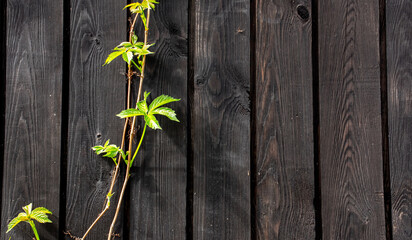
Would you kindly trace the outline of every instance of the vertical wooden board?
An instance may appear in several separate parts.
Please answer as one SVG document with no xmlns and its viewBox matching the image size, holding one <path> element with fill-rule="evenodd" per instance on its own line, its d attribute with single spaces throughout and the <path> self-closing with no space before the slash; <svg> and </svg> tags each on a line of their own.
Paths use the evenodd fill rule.
<svg viewBox="0 0 412 240">
<path fill-rule="evenodd" d="M 212 1 L 196 0 L 194 4 L 194 37 L 193 50 L 194 85 L 191 120 L 192 124 L 193 170 L 194 179 L 193 190 L 193 239 L 250 239 L 251 234 L 250 221 L 250 178 L 249 174 L 250 166 L 250 70 L 250 1 L 242 0 L 220 0 Z"/>
<path fill-rule="evenodd" d="M 412 2 L 405 0 L 388 0 L 386 4 L 387 48 L 387 69 L 388 91 L 388 114 L 389 136 L 389 146 L 391 185 L 392 214 L 393 226 L 393 239 L 400 240 L 412 239 L 412 150 L 412 47 Z"/>
<path fill-rule="evenodd" d="M 187 155 L 188 114 L 187 109 L 187 92 L 188 32 L 188 0 L 176 0 L 172 1 L 161 1 L 153 13 L 151 11 L 149 43 L 157 43 L 150 49 L 156 53 L 147 59 L 143 91 L 151 92 L 149 101 L 163 94 L 182 99 L 178 102 L 167 105 L 176 111 L 180 123 L 173 122 L 166 118 L 161 116 L 157 118 L 163 130 L 153 130 L 148 128 L 142 147 L 138 161 L 134 163 L 135 167 L 131 170 L 130 189 L 129 216 L 130 224 L 128 228 L 130 232 L 129 239 L 174 239 L 178 240 L 185 239 L 186 217 Z M 137 96 L 138 88 L 138 80 L 136 79 L 134 92 Z M 144 29 L 140 24 L 136 31 Z M 138 38 L 143 42 L 143 34 Z M 140 137 L 141 127 L 136 137 Z"/>
<path fill-rule="evenodd" d="M 52 220 L 54 224 L 48 224 L 37 227 L 43 239 L 58 239 L 58 233 L 60 165 L 61 105 L 62 68 L 63 6 L 63 0 L 26 1 L 22 0 L 7 0 L 7 45 L 6 56 L 1 56 L 7 58 L 6 75 L 6 104 L 5 127 L 4 163 L 3 180 L 1 228 L 1 239 L 30 239 L 33 235 L 27 223 L 21 224 L 9 234 L 5 234 L 8 222 L 23 210 L 20 208 L 32 202 L 34 207 L 44 206 L 53 212 Z"/>
<path fill-rule="evenodd" d="M 320 162 L 322 201 L 322 217 L 323 239 L 385 239 L 385 220 L 383 195 L 383 176 L 380 89 L 379 22 L 379 1 L 353 0 L 343 1 L 319 1 L 319 79 L 320 129 Z"/>
<path fill-rule="evenodd" d="M 256 198 L 256 217 L 257 239 L 315 239 L 315 211 L 313 203 L 314 195 L 314 151 L 312 89 L 312 45 L 311 2 L 304 0 L 291 2 L 283 0 L 258 0 L 256 11 L 256 98 L 255 104 L 256 114 Z"/>
<path fill-rule="evenodd" d="M 4 154 L 5 132 L 5 107 L 6 93 L 5 89 L 6 85 L 6 37 L 7 37 L 6 33 L 7 29 L 6 6 L 7 1 L 0 1 L 0 16 L 1 22 L 0 29 L 1 27 L 0 44 L 0 52 L 1 56 L 3 56 L 0 60 L 0 172 L 3 173 Z M 0 180 L 0 186 L 2 186 L 2 182 L 3 180 L 1 175 Z M 1 215 L 1 207 L 0 208 L 0 217 Z M 1 201 L 0 205 L 1 206 Z"/>
<path fill-rule="evenodd" d="M 66 218 L 66 230 L 75 236 L 81 237 L 101 211 L 110 185 L 111 174 L 114 169 L 114 164 L 112 160 L 95 155 L 91 148 L 96 145 L 103 144 L 109 139 L 120 147 L 124 122 L 115 115 L 125 108 L 125 64 L 122 59 L 117 59 L 107 66 L 101 67 L 111 50 L 126 38 L 126 12 L 121 9 L 126 5 L 126 1 L 98 0 L 71 0 L 70 67 L 68 146 Z M 112 204 L 110 210 L 91 232 L 87 239 L 106 239 L 116 204 Z M 111 202 L 117 202 L 117 198 L 120 192 L 120 185 L 116 184 L 114 191 L 115 195 Z M 119 233 L 120 229 L 116 228 L 114 233 Z"/>
</svg>

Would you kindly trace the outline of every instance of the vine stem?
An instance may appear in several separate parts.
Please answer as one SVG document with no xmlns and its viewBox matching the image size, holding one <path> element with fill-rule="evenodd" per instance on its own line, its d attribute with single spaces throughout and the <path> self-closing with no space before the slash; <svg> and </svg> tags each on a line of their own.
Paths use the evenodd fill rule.
<svg viewBox="0 0 412 240">
<path fill-rule="evenodd" d="M 37 230 L 33 221 L 31 220 L 28 221 L 30 225 L 31 226 L 36 238 L 36 240 L 40 240 Z"/>
<path fill-rule="evenodd" d="M 109 190 L 104 203 L 103 209 L 101 212 L 95 220 L 90 226 L 85 233 L 81 239 L 82 240 L 84 240 L 89 233 L 110 207 L 110 197 L 111 197 L 114 186 L 117 179 L 121 161 L 121 155 L 119 154 L 116 166 L 114 170 L 114 173 L 111 179 L 111 182 Z M 132 80 L 133 72 L 131 68 L 131 64 L 128 64 L 128 71 L 127 76 L 128 80 L 127 89 L 127 109 L 131 108 L 130 107 L 131 97 L 131 84 Z M 126 118 L 123 130 L 121 146 L 120 149 L 124 148 L 127 129 L 128 123 L 129 125 L 130 118 Z M 139 15 L 137 14 L 136 14 L 133 21 L 129 31 L 129 42 L 132 42 L 132 39 L 134 31 L 133 30 Z"/>
<path fill-rule="evenodd" d="M 132 122 L 130 133 L 129 142 L 129 149 L 128 160 L 125 179 L 124 180 L 120 196 L 118 202 L 116 210 L 112 223 L 110 227 L 108 236 L 108 240 L 112 240 L 111 239 L 113 232 L 114 226 L 116 222 L 120 209 L 124 195 L 127 184 L 130 176 L 129 176 L 131 165 L 133 145 L 134 132 L 136 121 L 136 116 L 134 116 Z M 143 58 L 141 71 L 140 78 L 137 100 L 136 102 L 139 102 L 140 100 L 143 84 L 145 67 L 146 63 L 146 55 L 144 55 Z M 147 18 L 146 22 L 147 28 L 145 28 L 144 45 L 146 45 L 147 44 L 149 28 L 150 16 L 150 8 L 148 8 L 147 11 Z M 144 133 L 142 133 L 141 140 L 143 139 L 144 135 Z M 139 149 L 135 150 L 138 151 Z M 136 107 L 137 109 L 137 104 Z M 139 146 L 140 148 L 140 143 Z"/>
</svg>

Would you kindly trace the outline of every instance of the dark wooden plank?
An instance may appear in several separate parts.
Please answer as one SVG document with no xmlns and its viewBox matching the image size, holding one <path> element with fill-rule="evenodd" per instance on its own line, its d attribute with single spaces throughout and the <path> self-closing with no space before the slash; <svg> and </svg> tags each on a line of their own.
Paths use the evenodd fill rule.
<svg viewBox="0 0 412 240">
<path fill-rule="evenodd" d="M 125 89 L 126 83 L 123 74 L 126 68 L 124 62 L 118 59 L 107 66 L 101 67 L 112 48 L 126 39 L 126 12 L 122 10 L 127 1 L 95 0 L 71 0 L 71 6 L 70 83 L 68 142 L 66 225 L 66 229 L 76 236 L 80 236 L 84 233 L 100 212 L 110 185 L 111 172 L 114 168 L 113 162 L 109 159 L 96 156 L 90 147 L 99 144 L 103 144 L 107 139 L 111 139 L 111 143 L 120 145 L 124 122 L 115 115 L 125 108 Z M 108 214 L 101 220 L 88 237 L 88 239 L 106 239 L 108 231 L 116 205 L 112 204 Z M 114 189 L 115 197 L 111 202 L 115 203 L 120 192 L 119 184 Z M 121 230 L 117 228 L 115 232 L 117 233 Z"/>
<path fill-rule="evenodd" d="M 292 5 L 290 1 L 276 0 L 258 0 L 256 11 L 256 125 L 256 217 L 257 239 L 315 239 L 315 211 L 313 203 L 314 195 L 314 151 L 312 91 L 312 37 L 311 14 L 311 2 L 306 0 L 294 1 Z"/>
<path fill-rule="evenodd" d="M 250 1 L 242 0 L 227 0 L 205 1 L 200 0 L 194 2 L 193 10 L 194 32 L 193 54 L 194 86 L 191 118 L 192 122 L 193 162 L 194 187 L 193 192 L 193 239 L 250 239 L 251 234 L 250 221 L 250 132 L 250 102 L 249 98 L 250 84 Z"/>
<path fill-rule="evenodd" d="M 32 233 L 28 224 L 22 224 L 9 234 L 5 234 L 8 222 L 20 212 L 22 207 L 32 202 L 35 207 L 43 206 L 49 208 L 53 213 L 53 224 L 39 226 L 39 233 L 43 239 L 58 239 L 58 233 L 60 165 L 61 103 L 63 35 L 63 0 L 30 1 L 20 0 L 7 0 L 7 47 L 6 56 L 1 56 L 7 58 L 6 83 L 6 104 L 4 160 L 1 229 L 1 239 L 31 239 Z"/>
<path fill-rule="evenodd" d="M 391 180 L 391 191 L 393 230 L 393 239 L 400 240 L 412 239 L 412 169 L 411 165 L 412 153 L 412 64 L 412 2 L 407 0 L 389 0 L 386 2 L 387 50 L 387 69 L 388 91 L 388 110 L 389 144 L 390 170 Z"/>
<path fill-rule="evenodd" d="M 176 111 L 180 123 L 173 122 L 166 118 L 158 117 L 163 130 L 156 131 L 148 129 L 142 146 L 142 150 L 139 154 L 139 160 L 135 164 L 130 182 L 130 200 L 129 204 L 130 224 L 128 228 L 130 232 L 129 239 L 185 239 L 186 215 L 187 145 L 187 132 L 188 120 L 187 103 L 188 21 L 188 0 L 176 0 L 172 1 L 161 1 L 155 11 L 151 13 L 149 42 L 156 42 L 152 50 L 156 52 L 154 56 L 148 56 L 143 90 L 151 93 L 151 100 L 162 94 L 170 95 L 182 100 L 169 106 Z M 138 93 L 138 84 L 136 79 L 134 94 Z M 136 134 L 139 138 L 142 129 Z M 143 40 L 143 34 L 140 34 L 140 39 Z M 142 30 L 142 26 L 136 28 Z"/>
<path fill-rule="evenodd" d="M 383 184 L 380 83 L 379 28 L 379 1 L 347 0 L 343 1 L 319 1 L 319 81 L 320 127 L 320 157 L 323 239 L 385 239 L 385 224 Z"/>
<path fill-rule="evenodd" d="M 0 29 L 1 27 L 0 43 L 0 52 L 1 56 L 3 56 L 0 60 L 0 80 L 1 78 L 0 85 L 0 172 L 3 173 L 4 154 L 5 132 L 5 111 L 6 89 L 6 45 L 7 21 L 6 14 L 7 10 L 6 5 L 7 1 L 0 1 L 0 16 L 1 22 Z M 3 179 L 4 178 L 0 177 L 0 186 L 2 186 Z M 0 195 L 0 207 L 1 205 L 1 197 Z M 1 207 L 0 209 L 0 217 L 1 215 Z"/>
</svg>

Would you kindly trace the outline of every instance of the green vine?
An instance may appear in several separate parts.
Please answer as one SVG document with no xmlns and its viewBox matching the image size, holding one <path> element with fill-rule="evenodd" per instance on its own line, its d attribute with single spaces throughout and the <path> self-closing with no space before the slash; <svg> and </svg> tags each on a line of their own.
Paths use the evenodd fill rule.
<svg viewBox="0 0 412 240">
<path fill-rule="evenodd" d="M 43 207 L 39 207 L 32 210 L 32 203 L 30 203 L 30 204 L 23 207 L 24 212 L 19 213 L 18 216 L 11 220 L 8 225 L 8 229 L 6 233 L 10 232 L 13 228 L 21 222 L 25 222 L 29 224 L 31 227 L 35 236 L 36 240 L 40 240 L 36 227 L 33 220 L 35 220 L 39 222 L 40 223 L 51 223 L 52 221 L 48 218 L 47 214 L 52 214 L 52 212 L 47 209 Z"/>
<path fill-rule="evenodd" d="M 163 116 L 178 122 L 175 111 L 163 105 L 181 100 L 165 95 L 160 95 L 148 104 L 149 92 L 144 92 L 144 98 L 140 101 L 143 85 L 144 75 L 147 55 L 154 54 L 149 50 L 155 43 L 148 43 L 148 38 L 150 18 L 150 14 L 158 3 L 154 0 L 141 0 L 127 5 L 123 8 L 129 10 L 133 16 L 133 20 L 129 29 L 129 38 L 127 42 L 122 42 L 114 48 L 107 58 L 103 66 L 109 64 L 120 56 L 127 63 L 127 109 L 120 112 L 117 116 L 125 120 L 122 137 L 121 145 L 110 144 L 110 140 L 107 140 L 104 145 L 98 145 L 91 148 L 98 155 L 112 159 L 115 165 L 109 190 L 106 196 L 105 202 L 102 210 L 81 238 L 75 238 L 84 240 L 90 232 L 110 207 L 115 183 L 118 177 L 119 170 L 122 162 L 126 164 L 126 174 L 122 186 L 117 204 L 116 211 L 109 229 L 107 239 L 111 240 L 114 235 L 113 231 L 123 199 L 125 191 L 130 175 L 130 170 L 139 151 L 148 127 L 154 130 L 158 130 L 162 129 L 157 119 L 158 116 Z M 23 208 L 25 212 L 20 214 L 9 223 L 8 232 L 20 222 L 24 221 L 30 224 L 37 240 L 40 240 L 33 219 L 42 223 L 51 222 L 45 214 L 52 214 L 49 210 L 42 208 L 31 209 L 32 203 Z M 131 102 L 131 82 L 136 74 L 139 79 L 139 86 L 135 108 L 130 108 Z M 133 149 L 133 142 L 135 135 L 135 130 L 136 122 L 138 117 L 142 117 L 144 124 L 137 147 Z M 134 29 L 138 19 L 140 19 L 145 29 L 143 42 L 139 42 Z M 127 141 L 129 143 L 128 147 L 124 146 Z"/>
<path fill-rule="evenodd" d="M 116 211 L 109 229 L 108 240 L 112 239 L 113 233 L 113 229 L 117 219 L 123 199 L 125 191 L 130 175 L 130 169 L 133 164 L 142 144 L 146 131 L 147 127 L 155 130 L 162 129 L 157 119 L 158 115 L 164 116 L 173 121 L 179 122 L 173 109 L 163 106 L 169 103 L 181 100 L 166 95 L 162 95 L 154 99 L 149 106 L 148 101 L 149 93 L 144 91 L 144 99 L 140 100 L 142 89 L 147 55 L 154 54 L 149 50 L 154 43 L 149 44 L 148 39 L 150 16 L 150 12 L 155 9 L 155 4 L 159 4 L 154 0 L 143 0 L 140 2 L 136 2 L 126 5 L 124 9 L 128 9 L 135 16 L 129 30 L 129 41 L 121 43 L 113 49 L 105 61 L 104 65 L 110 64 L 112 61 L 121 56 L 123 60 L 127 63 L 128 69 L 127 75 L 128 79 L 127 109 L 120 112 L 117 116 L 121 118 L 125 119 L 125 123 L 121 146 L 110 144 L 109 140 L 103 145 L 94 146 L 93 149 L 98 155 L 103 154 L 104 157 L 111 158 L 116 165 L 112 179 L 110 188 L 106 198 L 105 206 L 103 210 L 85 233 L 81 239 L 85 239 L 90 231 L 110 207 L 110 200 L 113 195 L 113 190 L 118 174 L 121 158 L 126 163 L 126 173 L 117 205 Z M 135 108 L 130 108 L 131 82 L 135 71 L 138 71 L 140 80 L 137 99 Z M 144 121 L 144 125 L 138 145 L 133 151 L 133 140 L 135 136 L 135 127 L 137 117 L 142 117 Z M 134 30 L 136 22 L 140 18 L 145 29 L 144 42 L 139 42 Z M 126 134 L 128 132 L 128 137 L 129 146 L 125 151 Z"/>
</svg>

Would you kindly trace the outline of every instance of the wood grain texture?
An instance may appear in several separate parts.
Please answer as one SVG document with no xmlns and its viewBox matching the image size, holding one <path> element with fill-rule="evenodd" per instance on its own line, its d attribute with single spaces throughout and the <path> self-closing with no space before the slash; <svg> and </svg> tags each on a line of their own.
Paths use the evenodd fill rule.
<svg viewBox="0 0 412 240">
<path fill-rule="evenodd" d="M 0 52 L 1 56 L 3 56 L 0 60 L 0 80 L 1 78 L 0 85 L 0 173 L 3 173 L 4 154 L 5 132 L 5 118 L 6 86 L 6 57 L 7 23 L 6 13 L 7 11 L 6 5 L 7 1 L 0 1 L 0 16 L 1 22 L 0 29 L 1 27 L 0 44 Z M 2 184 L 3 180 L 2 177 L 0 177 L 0 185 L 2 188 Z M 0 207 L 1 205 L 1 197 L 0 195 Z M 1 206 L 0 208 L 0 217 L 1 215 Z M 1 225 L 1 219 L 0 222 Z"/>
<path fill-rule="evenodd" d="M 129 239 L 172 239 L 181 240 L 185 239 L 186 215 L 187 143 L 188 112 L 187 107 L 187 81 L 188 71 L 187 66 L 188 58 L 188 0 L 176 0 L 172 1 L 162 1 L 151 14 L 149 43 L 156 42 L 155 46 L 150 49 L 156 53 L 152 56 L 148 56 L 143 90 L 151 92 L 150 101 L 163 94 L 182 99 L 168 106 L 175 110 L 180 123 L 173 122 L 166 118 L 161 116 L 157 118 L 163 130 L 156 130 L 148 129 L 139 155 L 139 161 L 135 161 L 130 182 L 130 197 L 129 206 L 130 224 L 128 228 L 130 232 Z M 137 96 L 138 88 L 138 80 L 136 79 L 134 92 Z M 144 28 L 139 24 L 138 29 L 142 30 Z M 141 127 L 136 138 L 140 137 Z M 143 34 L 139 34 L 141 40 L 143 40 Z"/>
<path fill-rule="evenodd" d="M 392 212 L 393 228 L 393 240 L 400 240 L 412 239 L 412 150 L 412 45 L 412 2 L 405 0 L 388 0 L 386 5 L 387 47 L 387 69 L 388 91 L 388 114 L 389 136 L 389 155 L 390 163 Z"/>
<path fill-rule="evenodd" d="M 7 58 L 6 83 L 6 104 L 4 160 L 1 225 L 1 239 L 31 239 L 32 233 L 28 224 L 21 224 L 9 234 L 5 234 L 8 222 L 20 212 L 22 207 L 32 202 L 34 207 L 45 206 L 53 212 L 52 220 L 53 224 L 38 226 L 39 233 L 43 239 L 57 239 L 58 235 L 60 164 L 61 105 L 62 67 L 62 60 L 63 0 L 28 1 L 22 0 L 7 0 L 7 47 L 6 56 L 1 56 Z"/>
<path fill-rule="evenodd" d="M 314 151 L 312 91 L 312 30 L 310 12 L 312 2 L 304 0 L 292 2 L 281 0 L 258 0 L 256 11 L 256 112 L 256 211 L 256 217 L 257 239 L 315 239 L 315 212 L 313 203 L 314 195 Z M 307 10 L 309 15 L 298 16 L 298 8 L 303 11 Z"/>
<path fill-rule="evenodd" d="M 193 50 L 194 86 L 192 109 L 192 136 L 194 177 L 193 202 L 193 239 L 250 239 L 251 234 L 250 221 L 250 178 L 249 174 L 250 164 L 250 54 L 250 1 L 242 0 L 225 0 L 207 1 L 199 0 L 194 2 L 194 36 Z"/>
<path fill-rule="evenodd" d="M 319 59 L 320 147 L 322 217 L 323 239 L 354 239 L 358 240 L 385 239 L 385 224 L 383 184 L 383 177 L 380 90 L 379 21 L 379 0 L 368 1 L 360 0 L 346 0 L 344 1 L 319 1 Z"/>
<path fill-rule="evenodd" d="M 112 160 L 95 155 L 91 148 L 96 145 L 103 144 L 109 138 L 113 144 L 120 146 L 124 122 L 115 115 L 125 108 L 125 89 L 126 83 L 124 75 L 126 66 L 122 59 L 117 59 L 108 66 L 101 67 L 106 58 L 113 48 L 126 39 L 126 12 L 121 9 L 126 5 L 126 1 L 96 0 L 71 0 L 70 71 L 70 85 L 68 141 L 66 228 L 72 234 L 79 237 L 84 233 L 100 212 L 110 185 L 110 178 L 114 165 Z M 108 213 L 89 234 L 88 239 L 106 239 L 115 208 L 113 203 Z M 115 194 L 111 202 L 117 202 L 121 186 L 116 185 L 114 190 Z M 116 228 L 114 232 L 119 233 L 120 228 Z"/>
</svg>

